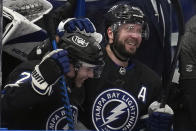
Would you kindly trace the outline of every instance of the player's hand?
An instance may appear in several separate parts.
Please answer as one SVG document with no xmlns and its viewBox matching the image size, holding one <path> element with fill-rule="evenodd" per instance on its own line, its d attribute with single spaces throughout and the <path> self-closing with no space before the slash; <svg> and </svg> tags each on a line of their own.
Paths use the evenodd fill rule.
<svg viewBox="0 0 196 131">
<path fill-rule="evenodd" d="M 87 36 L 91 36 L 95 38 L 98 43 L 100 43 L 102 40 L 102 36 L 101 34 L 96 32 L 96 29 L 93 23 L 87 18 L 83 18 L 79 19 L 75 18 L 70 18 L 64 21 L 61 21 L 58 27 L 57 33 L 60 37 L 63 36 L 63 35 L 65 31 L 69 33 L 78 32 Z"/>
<path fill-rule="evenodd" d="M 81 31 L 86 31 L 86 33 L 92 33 L 96 31 L 94 24 L 87 18 L 82 18 L 80 19 L 73 19 L 69 20 L 68 18 L 68 22 L 64 25 L 64 29 L 68 31 L 66 32 L 71 32 L 75 31 L 79 29 Z"/>
<path fill-rule="evenodd" d="M 48 93 L 49 96 L 51 94 L 52 86 L 55 82 L 57 82 L 61 75 L 65 74 L 70 71 L 69 66 L 69 59 L 67 55 L 67 51 L 62 49 L 56 49 L 58 50 L 54 50 L 47 55 L 43 58 L 39 65 L 36 65 L 34 71 L 33 71 L 31 76 L 32 78 L 32 85 L 34 90 L 38 93 L 42 95 L 46 95 Z"/>
<path fill-rule="evenodd" d="M 149 118 L 147 120 L 147 131 L 170 131 L 172 126 L 173 115 L 174 113 L 172 109 L 167 105 L 166 104 L 164 108 L 160 108 L 160 103 L 156 101 L 152 103 L 149 107 Z"/>
<path fill-rule="evenodd" d="M 79 19 L 75 18 L 70 18 L 68 19 L 64 20 L 66 21 L 61 21 L 58 27 L 58 30 L 61 31 L 65 31 L 69 33 L 72 33 L 76 31 L 85 31 L 85 33 L 92 33 L 96 32 L 96 30 L 94 24 L 87 18 L 83 18 Z"/>
</svg>

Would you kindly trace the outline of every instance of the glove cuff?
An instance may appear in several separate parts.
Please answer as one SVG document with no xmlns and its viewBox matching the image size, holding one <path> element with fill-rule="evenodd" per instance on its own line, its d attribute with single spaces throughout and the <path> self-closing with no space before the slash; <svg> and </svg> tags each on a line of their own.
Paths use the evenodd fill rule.
<svg viewBox="0 0 196 131">
<path fill-rule="evenodd" d="M 151 114 L 153 112 L 161 112 L 173 115 L 174 113 L 172 109 L 170 109 L 172 108 L 167 105 L 166 104 L 164 108 L 160 108 L 161 103 L 160 103 L 156 101 L 154 102 L 150 105 L 148 109 L 148 113 Z"/>
<path fill-rule="evenodd" d="M 32 86 L 35 91 L 39 94 L 42 95 L 46 95 L 49 91 L 50 90 L 52 89 L 47 88 L 49 85 L 45 80 L 41 74 L 39 70 L 38 65 L 37 66 L 36 64 L 35 69 L 32 73 L 31 75 L 32 81 Z"/>
<path fill-rule="evenodd" d="M 64 32 L 65 31 L 64 27 L 66 23 L 76 18 L 69 18 L 67 19 L 66 19 L 60 22 L 58 26 L 58 32 Z"/>
<path fill-rule="evenodd" d="M 48 59 L 44 61 L 39 65 L 36 65 L 34 70 L 31 75 L 32 79 L 32 86 L 33 88 L 38 94 L 45 95 L 48 93 L 49 96 L 51 93 L 53 83 L 54 85 L 57 82 L 62 74 L 62 72 L 61 70 L 57 65 L 55 61 L 49 58 L 50 59 Z"/>
</svg>

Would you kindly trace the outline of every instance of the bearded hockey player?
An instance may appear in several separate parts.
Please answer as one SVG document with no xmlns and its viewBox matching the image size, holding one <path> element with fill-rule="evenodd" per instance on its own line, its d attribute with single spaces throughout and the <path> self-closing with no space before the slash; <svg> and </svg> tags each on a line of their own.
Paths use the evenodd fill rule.
<svg viewBox="0 0 196 131">
<path fill-rule="evenodd" d="M 137 131 L 140 129 L 145 128 L 150 131 L 168 131 L 171 129 L 173 112 L 171 108 L 167 105 L 160 109 L 160 103 L 158 102 L 161 90 L 161 81 L 157 75 L 150 69 L 135 59 L 134 56 L 141 43 L 142 38 L 147 39 L 149 35 L 148 25 L 142 10 L 138 6 L 127 4 L 117 4 L 110 8 L 106 15 L 106 35 L 108 39 L 104 57 L 105 65 L 101 77 L 97 79 L 89 79 L 84 83 L 85 91 L 85 99 L 79 114 L 79 119 L 88 129 L 105 130 L 109 131 L 130 130 Z M 77 29 L 82 29 L 82 33 L 86 29 L 85 24 L 82 20 L 73 18 L 62 22 L 67 26 L 64 26 L 61 22 L 59 27 L 67 29 L 75 31 L 80 31 Z M 143 122 L 145 117 L 145 125 Z M 78 28 L 73 29 L 74 26 Z M 148 113 L 147 117 L 144 116 Z M 80 25 L 76 23 L 82 23 Z M 67 25 L 71 25 L 68 28 Z"/>
</svg>

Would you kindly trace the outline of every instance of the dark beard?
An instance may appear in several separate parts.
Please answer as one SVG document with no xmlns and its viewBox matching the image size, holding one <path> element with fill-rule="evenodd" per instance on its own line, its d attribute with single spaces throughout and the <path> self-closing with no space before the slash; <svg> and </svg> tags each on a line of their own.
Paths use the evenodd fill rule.
<svg viewBox="0 0 196 131">
<path fill-rule="evenodd" d="M 111 48 L 113 52 L 117 58 L 123 61 L 127 61 L 128 60 L 134 56 L 135 55 L 131 53 L 127 51 L 126 52 L 125 46 L 122 42 L 118 40 L 119 37 L 117 33 L 116 36 L 112 45 L 111 44 Z"/>
<path fill-rule="evenodd" d="M 118 53 L 124 57 L 129 57 L 133 54 L 131 54 L 127 51 L 126 50 L 124 45 L 119 43 L 118 41 L 118 43 L 114 43 L 114 47 Z"/>
</svg>

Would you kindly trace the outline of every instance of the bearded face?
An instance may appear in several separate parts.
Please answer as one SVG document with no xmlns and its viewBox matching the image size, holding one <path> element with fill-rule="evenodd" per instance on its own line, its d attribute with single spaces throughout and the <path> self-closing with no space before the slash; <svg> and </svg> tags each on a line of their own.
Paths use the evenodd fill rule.
<svg viewBox="0 0 196 131">
<path fill-rule="evenodd" d="M 142 30 L 142 26 L 141 25 L 133 24 L 123 24 L 125 25 L 121 25 L 115 35 L 114 42 L 115 49 L 119 52 L 118 53 L 125 57 L 129 57 L 134 55 L 138 47 L 139 47 L 142 40 L 141 34 Z"/>
</svg>

